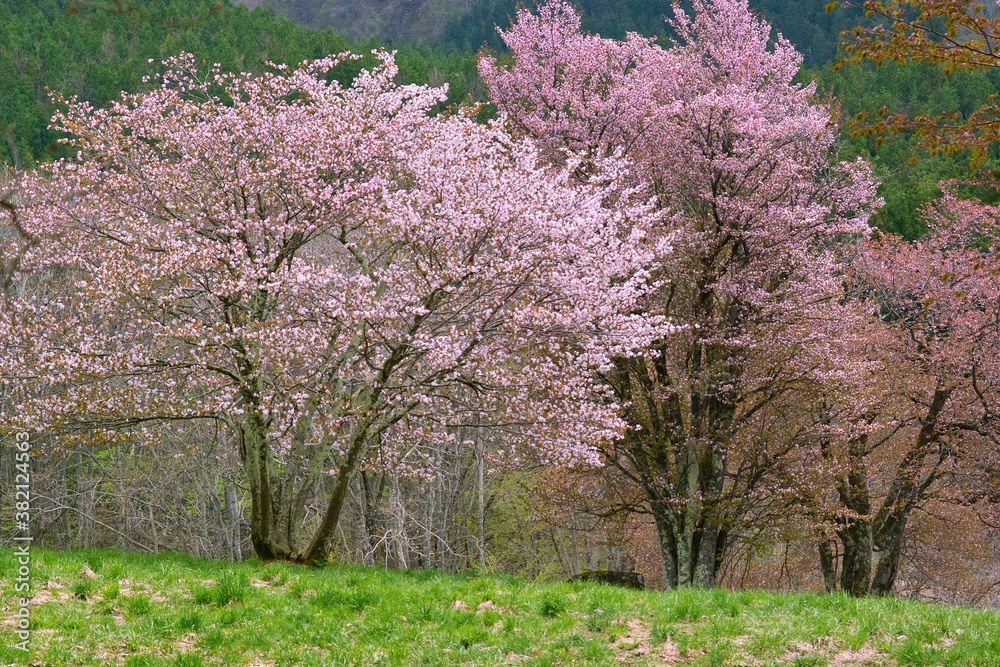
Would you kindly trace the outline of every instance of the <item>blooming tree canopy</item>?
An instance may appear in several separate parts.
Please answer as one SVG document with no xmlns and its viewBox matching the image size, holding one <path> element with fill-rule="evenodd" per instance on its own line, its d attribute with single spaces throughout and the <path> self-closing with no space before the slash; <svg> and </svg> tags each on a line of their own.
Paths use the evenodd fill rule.
<svg viewBox="0 0 1000 667">
<path fill-rule="evenodd" d="M 575 175 L 585 182 L 607 156 L 624 156 L 632 162 L 631 183 L 638 198 L 651 198 L 668 221 L 661 230 L 674 235 L 673 253 L 654 264 L 665 287 L 640 301 L 646 317 L 670 317 L 686 326 L 679 334 L 656 341 L 640 355 L 621 355 L 603 376 L 629 426 L 625 438 L 603 449 L 606 462 L 642 490 L 659 531 L 667 586 L 713 586 L 731 533 L 779 455 L 774 442 L 748 436 L 751 432 L 774 433 L 768 422 L 796 404 L 808 387 L 837 378 L 833 344 L 864 313 L 843 301 L 841 251 L 843 244 L 867 232 L 869 214 L 878 203 L 872 174 L 865 163 L 830 164 L 835 132 L 830 111 L 815 102 L 813 86 L 793 83 L 802 58 L 780 34 L 772 43 L 769 25 L 750 12 L 746 0 L 695 0 L 691 17 L 675 2 L 671 23 L 678 40 L 668 48 L 634 34 L 622 43 L 583 33 L 572 5 L 553 0 L 540 7 L 536 16 L 523 9 L 503 36 L 514 55 L 510 64 L 485 56 L 479 65 L 493 102 L 521 132 L 536 138 L 554 164 L 577 159 Z"/>
<path fill-rule="evenodd" d="M 512 139 L 497 122 L 482 126 L 466 115 L 428 113 L 443 97 L 442 89 L 393 85 L 396 69 L 391 54 L 379 53 L 380 64 L 343 87 L 327 75 L 347 54 L 253 76 L 202 68 L 190 55 L 173 58 L 150 92 L 124 96 L 104 110 L 70 98 L 53 124 L 71 134 L 78 158 L 48 164 L 18 180 L 19 279 L 34 288 L 12 292 L 0 313 L 0 377 L 14 389 L 2 427 L 60 434 L 63 445 L 120 439 L 154 441 L 166 431 L 208 421 L 228 428 L 247 475 L 252 498 L 251 539 L 258 556 L 313 562 L 325 558 L 353 475 L 375 454 L 401 474 L 420 474 L 424 445 L 453 437 L 455 424 L 501 425 L 513 445 L 529 447 L 544 460 L 561 463 L 595 458 L 594 447 L 620 436 L 623 425 L 590 379 L 592 370 L 606 364 L 607 350 L 630 350 L 665 332 L 664 321 L 632 316 L 638 301 L 654 284 L 642 268 L 665 250 L 647 230 L 657 217 L 642 205 L 609 210 L 601 203 L 622 186 L 609 170 L 600 183 L 569 184 L 572 168 L 551 168 L 528 141 Z M 319 512 L 310 518 L 305 507 L 319 493 Z"/>
<path fill-rule="evenodd" d="M 906 527 L 915 509 L 932 507 L 934 502 L 973 507 L 985 498 L 996 498 L 998 474 L 998 408 L 1000 404 L 1000 292 L 996 279 L 997 222 L 1000 212 L 996 207 L 959 199 L 950 191 L 924 213 L 930 231 L 918 243 L 891 236 L 869 242 L 853 264 L 854 290 L 875 310 L 881 325 L 875 349 L 885 365 L 885 386 L 870 409 L 869 422 L 881 422 L 881 429 L 848 439 L 838 454 L 843 463 L 835 478 L 836 498 L 829 512 L 843 549 L 841 588 L 854 595 L 890 593 L 898 573 Z"/>
</svg>

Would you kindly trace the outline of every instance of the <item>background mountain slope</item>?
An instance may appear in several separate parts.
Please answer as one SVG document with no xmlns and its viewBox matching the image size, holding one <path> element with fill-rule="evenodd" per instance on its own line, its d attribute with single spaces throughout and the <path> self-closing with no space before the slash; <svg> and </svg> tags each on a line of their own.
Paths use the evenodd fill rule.
<svg viewBox="0 0 1000 667">
<path fill-rule="evenodd" d="M 25 165 L 66 153 L 52 143 L 62 135 L 46 128 L 54 110 L 48 91 L 77 96 L 101 107 L 124 91 L 133 92 L 143 87 L 143 78 L 162 68 L 159 61 L 186 51 L 231 71 L 263 72 L 267 62 L 295 63 L 348 50 L 352 45 L 335 31 L 305 28 L 263 6 L 252 10 L 225 0 L 133 0 L 120 12 L 112 2 L 77 5 L 71 0 L 0 0 L 0 165 Z M 478 83 L 473 53 L 456 54 L 454 48 L 440 47 L 435 50 L 414 46 L 401 49 L 397 57 L 405 82 L 451 83 L 450 102 L 462 101 Z M 338 76 L 348 81 L 356 71 L 371 64 L 370 59 L 342 64 Z M 357 52 L 367 53 L 378 45 L 373 42 L 354 46 Z"/>
<path fill-rule="evenodd" d="M 319 29 L 329 28 L 352 39 L 374 38 L 382 42 L 431 44 L 446 43 L 475 50 L 485 43 L 497 50 L 500 46 L 494 26 L 506 27 L 518 4 L 534 5 L 516 0 L 241 0 L 248 8 L 264 4 L 301 25 Z M 836 57 L 838 33 L 857 24 L 858 12 L 842 9 L 831 13 L 824 11 L 828 0 L 751 0 L 751 6 L 762 14 L 804 54 L 807 66 L 822 64 Z M 665 28 L 663 17 L 671 13 L 671 0 L 577 0 L 576 4 L 583 12 L 583 28 L 609 38 L 623 38 L 627 32 L 637 32 L 649 36 L 659 35 Z"/>
</svg>

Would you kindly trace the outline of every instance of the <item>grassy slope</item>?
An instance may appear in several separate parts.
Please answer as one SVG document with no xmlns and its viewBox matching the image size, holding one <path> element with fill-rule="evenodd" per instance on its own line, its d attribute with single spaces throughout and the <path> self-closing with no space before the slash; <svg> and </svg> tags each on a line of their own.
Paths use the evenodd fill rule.
<svg viewBox="0 0 1000 667">
<path fill-rule="evenodd" d="M 504 576 L 461 576 L 340 566 L 317 570 L 276 564 L 215 562 L 174 554 L 148 556 L 110 551 L 58 552 L 33 549 L 33 664 L 104 665 L 514 665 L 925 665 L 1000 666 L 1000 614 L 920 604 L 890 598 L 857 601 L 842 596 L 788 595 L 728 591 L 664 593 L 626 590 L 591 584 L 535 584 Z M 0 551 L 4 610 L 0 614 L 0 665 L 24 662 L 11 631 L 14 560 L 10 548 Z"/>
</svg>

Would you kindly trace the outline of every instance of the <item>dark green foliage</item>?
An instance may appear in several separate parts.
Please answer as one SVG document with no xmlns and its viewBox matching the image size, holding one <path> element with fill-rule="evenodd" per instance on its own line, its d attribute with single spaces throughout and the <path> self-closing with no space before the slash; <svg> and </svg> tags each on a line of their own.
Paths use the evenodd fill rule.
<svg viewBox="0 0 1000 667">
<path fill-rule="evenodd" d="M 162 59 L 186 51 L 230 70 L 262 71 L 267 61 L 294 63 L 346 50 L 346 41 L 331 32 L 309 32 L 263 6 L 252 12 L 224 1 L 221 11 L 212 12 L 216 0 L 134 0 L 135 11 L 118 12 L 82 5 L 79 12 L 69 14 L 70 0 L 39 0 L 32 2 L 0 1 L 0 86 L 5 101 L 0 107 L 0 129 L 6 130 L 4 140 L 0 142 L 0 159 L 10 164 L 18 158 L 25 162 L 62 153 L 50 145 L 61 135 L 46 128 L 53 109 L 47 98 L 47 89 L 81 97 L 99 107 L 118 97 L 121 91 L 136 91 L 143 85 L 142 78 L 154 73 Z"/>
<path fill-rule="evenodd" d="M 39 0 L 35 2 L 0 1 L 0 88 L 3 92 L 0 115 L 0 161 L 11 165 L 67 155 L 67 149 L 53 143 L 63 135 L 47 128 L 54 108 L 48 97 L 48 90 L 79 97 L 100 108 L 124 92 L 136 92 L 145 85 L 142 79 L 162 69 L 161 60 L 185 51 L 229 71 L 263 72 L 269 62 L 292 64 L 349 50 L 367 55 L 380 44 L 367 42 L 352 46 L 332 31 L 317 31 L 298 26 L 264 5 L 252 11 L 226 0 L 215 12 L 216 0 L 133 0 L 128 11 L 113 11 L 114 3 L 81 4 L 76 12 L 66 11 L 75 6 L 68 0 Z M 483 96 L 473 52 L 444 47 L 405 47 L 398 55 L 401 83 L 451 84 L 446 105 Z M 333 75 L 347 84 L 361 68 L 371 66 L 374 58 L 369 54 L 362 60 L 343 63 Z"/>
<path fill-rule="evenodd" d="M 356 39 L 375 38 L 387 43 L 451 44 L 466 51 L 476 51 L 485 44 L 495 51 L 503 48 L 494 26 L 506 28 L 520 4 L 532 8 L 538 3 L 534 0 L 422 0 L 396 5 L 369 0 L 354 0 L 349 13 L 344 11 L 344 4 L 338 0 L 264 0 L 269 6 L 300 24 L 314 28 L 329 28 Z M 807 66 L 821 65 L 837 56 L 838 33 L 857 24 L 861 12 L 854 10 L 825 11 L 829 0 L 750 0 L 750 6 L 764 16 L 804 54 Z M 663 19 L 672 13 L 670 0 L 577 0 L 573 2 L 582 13 L 582 29 L 610 38 L 622 39 L 630 32 L 665 38 L 671 34 Z"/>
<path fill-rule="evenodd" d="M 856 8 L 840 8 L 832 12 L 825 11 L 830 0 L 750 0 L 750 6 L 764 16 L 783 37 L 790 41 L 803 56 L 805 67 L 817 67 L 839 58 L 838 49 L 839 35 L 842 31 L 849 30 L 864 21 L 864 15 Z"/>
<path fill-rule="evenodd" d="M 803 79 L 816 78 L 821 96 L 833 96 L 839 106 L 843 124 L 839 159 L 850 161 L 859 155 L 870 160 L 883 183 L 879 192 L 887 203 L 875 220 L 875 224 L 884 230 L 912 239 L 919 237 L 925 230 L 919 212 L 921 207 L 940 196 L 939 182 L 962 177 L 961 168 L 968 163 L 968 155 L 934 155 L 912 150 L 918 141 L 913 135 L 889 134 L 877 136 L 852 136 L 851 120 L 861 113 L 874 114 L 884 107 L 889 115 L 902 114 L 911 117 L 955 110 L 966 116 L 984 104 L 1000 83 L 1000 72 L 972 74 L 961 72 L 946 76 L 941 69 L 928 65 L 901 65 L 888 62 L 879 68 L 870 63 L 844 67 L 835 72 L 832 63 L 821 69 L 803 72 Z M 966 189 L 961 193 L 975 195 L 989 201 L 994 194 Z"/>
<path fill-rule="evenodd" d="M 663 19 L 672 13 L 670 0 L 577 0 L 574 4 L 582 13 L 582 29 L 607 38 L 624 39 L 628 32 L 636 32 L 643 35 L 660 37 L 665 44 L 668 27 Z M 466 49 L 477 50 L 484 45 L 495 51 L 502 50 L 503 45 L 496 31 L 496 25 L 506 29 L 515 16 L 518 4 L 533 8 L 537 3 L 514 0 L 481 0 L 472 4 L 467 13 L 452 20 L 442 37 L 444 41 Z"/>
</svg>

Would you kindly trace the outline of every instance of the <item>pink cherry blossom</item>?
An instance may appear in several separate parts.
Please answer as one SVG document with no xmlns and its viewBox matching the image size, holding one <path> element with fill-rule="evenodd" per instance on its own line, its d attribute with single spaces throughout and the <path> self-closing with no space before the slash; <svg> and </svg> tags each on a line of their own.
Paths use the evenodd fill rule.
<svg viewBox="0 0 1000 667">
<path fill-rule="evenodd" d="M 378 52 L 381 63 L 344 88 L 326 74 L 349 53 L 255 76 L 201 69 L 190 54 L 172 58 L 150 92 L 124 96 L 104 110 L 70 98 L 52 124 L 70 134 L 78 157 L 47 165 L 18 179 L 21 285 L 0 314 L 0 376 L 12 387 L 12 409 L 3 413 L 4 427 L 58 435 L 62 444 L 149 440 L 173 426 L 208 421 L 228 428 L 250 483 L 252 543 L 258 555 L 312 561 L 325 558 L 349 481 L 362 466 L 391 465 L 397 474 L 422 474 L 425 447 L 454 438 L 458 426 L 472 423 L 500 428 L 511 445 L 555 464 L 597 459 L 595 447 L 621 436 L 624 426 L 591 372 L 608 365 L 608 352 L 633 350 L 671 329 L 664 318 L 635 317 L 640 299 L 659 284 L 643 271 L 665 251 L 666 241 L 648 233 L 659 215 L 641 202 L 611 210 L 602 203 L 626 189 L 610 161 L 602 180 L 580 184 L 570 169 L 549 167 L 529 140 L 512 138 L 500 123 L 478 124 L 467 114 L 428 115 L 445 89 L 395 85 L 393 55 Z M 333 475 L 333 491 L 321 498 L 322 515 L 303 536 L 304 507 L 322 475 Z"/>
<path fill-rule="evenodd" d="M 624 438 L 601 450 L 615 483 L 640 487 L 659 531 L 667 586 L 712 586 L 731 539 L 752 520 L 751 510 L 778 494 L 775 470 L 783 455 L 804 441 L 784 438 L 802 405 L 829 388 L 864 376 L 845 352 L 867 314 L 844 298 L 844 273 L 855 242 L 868 233 L 868 217 L 880 205 L 872 172 L 864 162 L 834 164 L 832 153 L 836 132 L 831 111 L 816 101 L 814 87 L 793 82 L 803 59 L 780 34 L 772 42 L 770 26 L 751 12 L 745 0 L 693 0 L 691 16 L 675 3 L 671 24 L 678 39 L 667 47 L 635 34 L 620 42 L 582 33 L 579 18 L 568 2 L 549 0 L 534 14 L 523 8 L 511 28 L 500 33 L 512 52 L 510 61 L 484 56 L 479 67 L 494 105 L 520 133 L 535 138 L 553 165 L 570 165 L 582 183 L 601 176 L 609 159 L 630 166 L 622 181 L 629 187 L 609 207 L 625 201 L 653 201 L 664 222 L 650 231 L 657 239 L 671 238 L 671 252 L 658 257 L 650 273 L 662 286 L 641 301 L 644 316 L 683 324 L 681 331 L 656 341 L 640 354 L 620 354 L 603 376 L 628 427 Z"/>
</svg>

